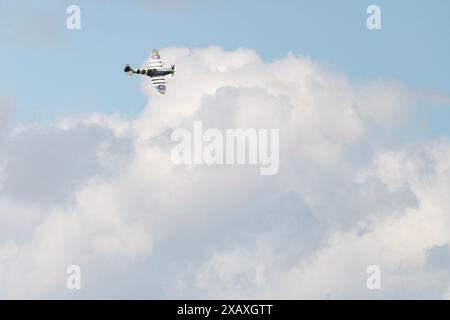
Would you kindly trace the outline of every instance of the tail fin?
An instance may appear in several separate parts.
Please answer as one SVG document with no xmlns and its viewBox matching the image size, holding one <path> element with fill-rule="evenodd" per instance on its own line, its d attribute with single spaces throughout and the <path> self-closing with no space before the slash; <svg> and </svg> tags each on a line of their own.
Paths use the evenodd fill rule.
<svg viewBox="0 0 450 320">
<path fill-rule="evenodd" d="M 130 66 L 130 65 L 127 64 L 124 69 L 124 72 L 128 74 L 130 76 L 132 76 L 133 72 L 133 70 Z"/>
</svg>

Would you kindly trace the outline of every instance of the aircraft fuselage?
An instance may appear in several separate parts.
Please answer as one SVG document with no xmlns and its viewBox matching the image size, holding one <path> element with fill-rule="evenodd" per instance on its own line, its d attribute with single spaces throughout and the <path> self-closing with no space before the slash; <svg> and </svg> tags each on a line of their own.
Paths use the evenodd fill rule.
<svg viewBox="0 0 450 320">
<path fill-rule="evenodd" d="M 169 68 L 166 68 L 162 69 L 139 69 L 134 73 L 138 73 L 140 74 L 150 76 L 148 77 L 164 76 L 175 73 L 173 72 L 175 71 Z"/>
</svg>

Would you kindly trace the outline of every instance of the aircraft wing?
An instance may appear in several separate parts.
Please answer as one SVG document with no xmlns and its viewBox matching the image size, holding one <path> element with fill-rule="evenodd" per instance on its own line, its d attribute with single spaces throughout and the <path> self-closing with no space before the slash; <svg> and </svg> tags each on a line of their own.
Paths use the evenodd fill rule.
<svg viewBox="0 0 450 320">
<path fill-rule="evenodd" d="M 158 76 L 154 77 L 151 77 L 151 80 L 156 90 L 162 94 L 165 94 L 166 90 L 166 81 L 164 77 L 162 76 Z"/>
<path fill-rule="evenodd" d="M 156 49 L 152 51 L 152 55 L 148 62 L 148 68 L 151 69 L 159 69 L 163 68 L 163 64 L 161 60 L 159 52 Z"/>
</svg>

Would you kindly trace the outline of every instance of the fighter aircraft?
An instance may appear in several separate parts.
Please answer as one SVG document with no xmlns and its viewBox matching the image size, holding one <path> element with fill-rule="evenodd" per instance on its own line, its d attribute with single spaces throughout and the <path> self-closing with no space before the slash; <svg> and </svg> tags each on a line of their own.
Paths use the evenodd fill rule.
<svg viewBox="0 0 450 320">
<path fill-rule="evenodd" d="M 152 55 L 148 62 L 147 69 L 132 69 L 130 65 L 126 64 L 124 71 L 130 76 L 137 74 L 146 75 L 150 77 L 153 84 L 156 90 L 162 94 L 165 94 L 166 90 L 166 81 L 165 76 L 170 74 L 173 76 L 175 73 L 175 65 L 173 65 L 169 68 L 165 67 L 164 63 L 161 60 L 158 50 L 154 49 L 152 52 Z"/>
</svg>

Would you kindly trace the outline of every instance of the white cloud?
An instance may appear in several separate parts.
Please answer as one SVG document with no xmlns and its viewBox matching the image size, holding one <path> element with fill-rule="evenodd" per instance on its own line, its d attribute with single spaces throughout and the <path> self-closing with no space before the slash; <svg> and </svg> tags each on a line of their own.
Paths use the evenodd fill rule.
<svg viewBox="0 0 450 320">
<path fill-rule="evenodd" d="M 448 278 L 440 272 L 426 267 L 428 249 L 449 243 L 449 203 L 445 197 L 449 190 L 448 170 L 450 143 L 444 140 L 382 150 L 371 143 L 375 137 L 401 125 L 417 96 L 401 84 L 377 82 L 354 86 L 346 77 L 324 69 L 309 59 L 292 55 L 273 62 L 263 62 L 253 50 L 224 51 L 216 46 L 204 49 L 169 48 L 160 51 L 164 59 L 177 65 L 177 75 L 168 85 L 168 92 L 164 97 L 158 94 L 147 79 L 142 79 L 142 89 L 150 99 L 142 114 L 130 120 L 100 114 L 67 118 L 51 128 L 24 126 L 6 136 L 0 152 L 6 161 L 0 161 L 0 210 L 1 230 L 11 228 L 21 234 L 6 233 L 0 239 L 0 296 L 5 297 L 36 297 L 65 296 L 65 270 L 68 265 L 77 264 L 87 273 L 102 270 L 108 281 L 116 281 L 118 271 L 130 283 L 139 278 L 138 285 L 114 289 L 114 282 L 106 286 L 94 281 L 84 286 L 80 296 L 95 297 L 116 296 L 248 298 L 259 297 L 287 298 L 408 297 L 418 296 L 443 297 L 448 289 Z M 194 120 L 202 120 L 205 127 L 223 128 L 280 128 L 280 174 L 273 177 L 260 177 L 256 166 L 173 166 L 170 159 L 170 132 L 177 127 L 191 127 Z M 377 294 L 365 289 L 366 266 L 379 263 L 383 271 L 383 290 Z M 364 160 L 355 161 L 353 147 L 363 145 L 369 150 Z"/>
</svg>

